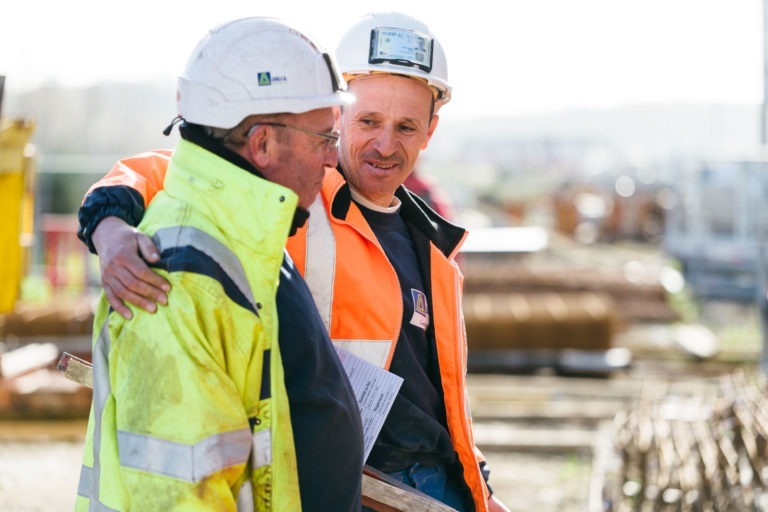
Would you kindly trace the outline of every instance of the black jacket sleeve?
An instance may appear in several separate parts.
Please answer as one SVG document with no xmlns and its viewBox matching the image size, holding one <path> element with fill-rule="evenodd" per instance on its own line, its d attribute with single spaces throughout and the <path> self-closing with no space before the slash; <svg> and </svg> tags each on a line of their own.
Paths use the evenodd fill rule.
<svg viewBox="0 0 768 512">
<path fill-rule="evenodd" d="M 486 486 L 491 494 L 493 494 L 493 490 L 489 484 L 488 483 L 489 478 L 490 474 L 490 470 L 485 460 L 479 463 L 481 473 L 486 483 Z"/>
<path fill-rule="evenodd" d="M 96 188 L 88 194 L 78 211 L 79 228 L 77 235 L 79 239 L 85 243 L 91 252 L 97 254 L 92 242 L 92 234 L 99 222 L 109 216 L 115 216 L 136 227 L 143 217 L 145 211 L 143 198 L 139 192 L 127 186 L 118 185 Z"/>
</svg>

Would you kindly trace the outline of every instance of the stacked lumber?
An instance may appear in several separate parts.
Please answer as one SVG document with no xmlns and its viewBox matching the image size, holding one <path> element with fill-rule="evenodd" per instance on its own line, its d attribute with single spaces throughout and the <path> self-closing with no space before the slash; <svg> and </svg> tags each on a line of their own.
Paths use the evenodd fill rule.
<svg viewBox="0 0 768 512">
<path fill-rule="evenodd" d="M 532 294 L 512 292 L 504 293 L 498 292 L 471 293 L 464 296 L 463 308 L 470 350 L 496 349 L 551 350 L 566 349 L 589 350 L 607 350 L 611 348 L 616 321 L 614 306 L 610 297 L 589 292 L 579 293 L 558 293 L 552 292 Z"/>
<path fill-rule="evenodd" d="M 85 296 L 80 297 L 58 297 L 44 304 L 18 302 L 15 308 L 11 313 L 4 315 L 0 324 L 0 339 L 54 338 L 77 337 L 90 337 L 93 322 L 92 299 Z"/>
<path fill-rule="evenodd" d="M 535 267 L 512 261 L 495 262 L 487 261 L 468 261 L 464 264 L 465 282 L 464 288 L 467 295 L 479 293 L 523 293 L 527 295 L 546 293 L 576 294 L 591 293 L 609 297 L 615 305 L 615 309 L 619 318 L 625 323 L 642 322 L 671 322 L 680 320 L 678 313 L 669 305 L 666 291 L 658 278 L 652 279 L 647 276 L 637 279 L 628 277 L 626 273 L 598 266 L 593 267 L 569 265 L 552 266 L 548 265 Z"/>
<path fill-rule="evenodd" d="M 93 315 L 91 296 L 54 296 L 44 303 L 17 302 L 13 311 L 0 316 L 0 419 L 64 419 L 88 417 L 91 400 L 91 391 L 68 380 L 55 368 L 61 352 L 68 351 L 90 360 Z"/>
</svg>

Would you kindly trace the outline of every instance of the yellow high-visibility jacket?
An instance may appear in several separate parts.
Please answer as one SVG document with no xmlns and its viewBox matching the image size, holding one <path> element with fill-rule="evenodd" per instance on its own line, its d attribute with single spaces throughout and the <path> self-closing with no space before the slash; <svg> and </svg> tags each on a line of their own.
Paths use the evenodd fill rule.
<svg viewBox="0 0 768 512">
<path fill-rule="evenodd" d="M 250 510 L 301 511 L 292 427 L 279 346 L 275 300 L 284 248 L 298 200 L 293 191 L 260 178 L 183 139 L 174 151 L 165 179 L 165 187 L 148 208 L 140 228 L 154 238 L 161 252 L 160 272 L 171 282 L 169 304 L 152 315 L 134 307 L 131 321 L 109 311 L 107 300 L 101 296 L 94 324 L 94 395 L 75 510 Z"/>
</svg>

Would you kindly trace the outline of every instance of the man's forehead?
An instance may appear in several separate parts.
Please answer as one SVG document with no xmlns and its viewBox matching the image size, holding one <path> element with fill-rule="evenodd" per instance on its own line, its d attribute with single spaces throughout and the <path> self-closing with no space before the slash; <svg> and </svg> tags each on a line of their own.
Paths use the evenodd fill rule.
<svg viewBox="0 0 768 512">
<path fill-rule="evenodd" d="M 423 104 L 427 108 L 431 107 L 432 93 L 429 87 L 415 79 L 400 75 L 382 74 L 380 75 L 368 75 L 359 77 L 349 82 L 349 91 L 356 96 L 356 101 L 351 105 L 355 111 L 361 108 L 371 107 L 371 103 L 386 102 L 395 100 L 399 103 L 405 103 L 415 106 Z"/>
<path fill-rule="evenodd" d="M 416 77 L 412 77 L 400 74 L 390 73 L 377 73 L 379 72 L 361 75 L 351 76 L 346 79 L 350 90 L 355 88 L 370 87 L 386 83 L 386 87 L 393 87 L 415 89 L 415 86 L 422 88 L 431 95 L 432 91 L 426 80 Z"/>
</svg>

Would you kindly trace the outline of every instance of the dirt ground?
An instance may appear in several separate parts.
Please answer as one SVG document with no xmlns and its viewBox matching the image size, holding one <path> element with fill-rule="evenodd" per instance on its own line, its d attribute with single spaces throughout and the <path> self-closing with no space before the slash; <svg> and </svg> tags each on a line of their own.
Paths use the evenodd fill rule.
<svg viewBox="0 0 768 512">
<path fill-rule="evenodd" d="M 77 440 L 0 441 L 0 512 L 68 512 L 73 509 L 82 452 L 82 442 L 78 440 Z M 562 512 L 584 512 L 590 480 L 591 458 L 577 455 L 519 454 L 499 452 L 486 452 L 486 457 L 493 470 L 492 479 L 497 494 L 513 511 Z"/>
<path fill-rule="evenodd" d="M 7 512 L 50 512 L 69 511 L 73 509 L 82 451 L 82 443 L 69 441 L 51 441 L 47 442 L 0 442 L 0 510 Z M 488 452 L 487 456 L 493 468 L 493 479 L 497 494 L 513 511 L 568 512 L 584 512 L 587 497 L 590 464 L 588 459 L 571 456 L 536 456 L 528 454 L 514 455 Z"/>
<path fill-rule="evenodd" d="M 491 483 L 497 496 L 514 512 L 586 512 L 588 500 L 591 476 L 591 458 L 583 455 L 515 454 L 492 452 L 484 452 L 492 471 Z"/>
<path fill-rule="evenodd" d="M 78 441 L 42 441 L 34 442 L 2 441 L 0 445 L 0 510 L 7 512 L 53 512 L 73 510 L 80 463 L 82 455 L 82 443 Z"/>
</svg>

